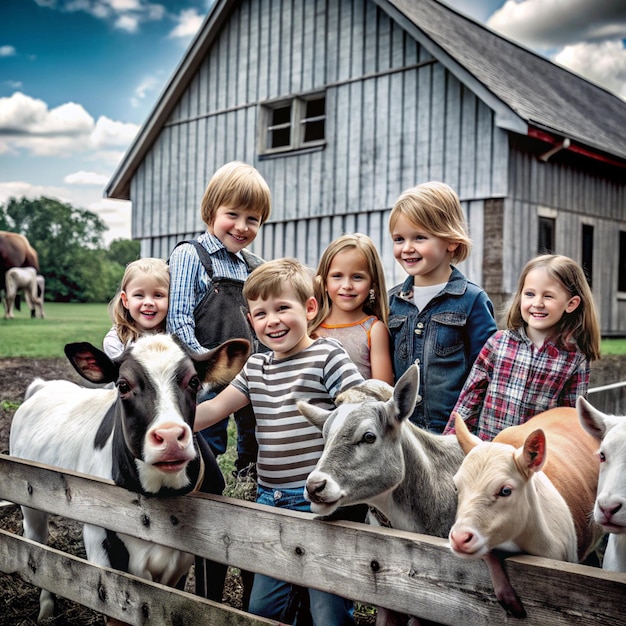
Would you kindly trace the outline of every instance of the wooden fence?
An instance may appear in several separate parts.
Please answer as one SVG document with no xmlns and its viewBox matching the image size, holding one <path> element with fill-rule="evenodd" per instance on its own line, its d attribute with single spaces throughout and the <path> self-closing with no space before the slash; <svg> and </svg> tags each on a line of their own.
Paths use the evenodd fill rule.
<svg viewBox="0 0 626 626">
<path fill-rule="evenodd" d="M 588 398 L 594 407 L 608 414 L 617 415 L 626 415 L 626 381 L 622 381 L 611 384 L 596 387 L 588 389 Z"/>
<path fill-rule="evenodd" d="M 521 621 L 507 616 L 495 599 L 488 572 L 482 561 L 458 559 L 450 553 L 447 540 L 349 522 L 326 522 L 304 513 L 279 510 L 225 497 L 196 495 L 163 500 L 143 497 L 105 481 L 0 455 L 0 498 L 146 539 L 231 565 L 271 575 L 302 585 L 327 590 L 367 604 L 386 606 L 444 624 L 481 626 L 494 624 L 615 626 L 624 624 L 624 604 L 626 600 L 626 574 L 604 572 L 600 569 L 528 556 L 506 558 L 506 567 L 513 586 L 525 605 L 529 617 Z M 94 566 L 85 561 L 0 530 L 0 572 L 19 574 L 24 580 L 117 619 L 138 625 L 252 625 L 277 623 L 113 570 Z"/>
</svg>

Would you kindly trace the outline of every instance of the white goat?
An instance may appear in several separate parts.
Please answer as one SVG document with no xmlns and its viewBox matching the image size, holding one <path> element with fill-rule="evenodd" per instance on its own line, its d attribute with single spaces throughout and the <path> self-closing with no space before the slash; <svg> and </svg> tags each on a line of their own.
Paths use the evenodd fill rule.
<svg viewBox="0 0 626 626">
<path fill-rule="evenodd" d="M 607 415 L 598 410 L 582 397 L 578 397 L 576 406 L 580 422 L 584 429 L 600 442 L 598 453 L 600 461 L 600 467 L 597 494 L 593 512 L 595 522 L 601 525 L 606 532 L 610 533 L 603 559 L 603 570 L 626 572 L 626 416 Z"/>
</svg>

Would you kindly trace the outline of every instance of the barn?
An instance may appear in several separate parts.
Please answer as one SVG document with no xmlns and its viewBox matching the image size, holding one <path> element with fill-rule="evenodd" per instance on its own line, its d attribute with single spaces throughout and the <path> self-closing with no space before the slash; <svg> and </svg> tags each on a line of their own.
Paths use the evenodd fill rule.
<svg viewBox="0 0 626 626">
<path fill-rule="evenodd" d="M 457 190 L 467 216 L 474 245 L 471 257 L 461 267 L 468 277 L 483 286 L 497 305 L 503 305 L 515 288 L 518 275 L 528 259 L 544 250 L 568 255 L 584 265 L 599 308 L 603 335 L 626 335 L 626 101 L 497 34 L 436 0 L 217 0 L 104 191 L 107 197 L 132 200 L 132 236 L 140 241 L 142 255 L 167 257 L 177 241 L 195 236 L 205 229 L 198 214 L 203 191 L 214 170 L 234 158 L 255 165 L 267 180 L 273 193 L 272 214 L 252 250 L 267 259 L 293 255 L 314 267 L 324 246 L 344 232 L 368 233 L 378 245 L 386 268 L 388 287 L 404 278 L 392 255 L 386 220 L 394 201 L 404 189 L 427 180 L 443 180 Z"/>
</svg>

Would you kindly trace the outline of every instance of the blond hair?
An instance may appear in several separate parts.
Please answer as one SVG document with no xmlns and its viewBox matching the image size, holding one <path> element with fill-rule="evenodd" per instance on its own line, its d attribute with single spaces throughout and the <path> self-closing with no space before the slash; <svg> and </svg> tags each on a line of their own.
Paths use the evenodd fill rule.
<svg viewBox="0 0 626 626">
<path fill-rule="evenodd" d="M 212 227 L 218 207 L 225 206 L 231 208 L 242 208 L 252 211 L 258 211 L 261 225 L 269 218 L 271 207 L 271 195 L 268 184 L 259 172 L 251 165 L 238 161 L 232 161 L 222 166 L 214 173 L 205 190 L 201 204 L 201 218 L 208 227 Z"/>
<path fill-rule="evenodd" d="M 129 283 L 141 277 L 153 277 L 161 287 L 169 292 L 170 280 L 169 267 L 164 259 L 148 257 L 136 260 L 127 265 L 121 281 L 119 290 L 108 305 L 108 311 L 121 341 L 125 347 L 129 341 L 136 341 L 140 335 L 135 322 L 132 318 L 129 311 L 123 304 L 121 295 L 127 288 Z M 166 320 L 164 319 L 158 330 L 165 329 Z"/>
<path fill-rule="evenodd" d="M 366 301 L 363 308 L 366 313 L 377 316 L 387 326 L 389 311 L 384 271 L 380 257 L 373 241 L 366 235 L 359 233 L 345 234 L 330 243 L 321 256 L 314 281 L 314 294 L 319 306 L 318 313 L 311 322 L 309 328 L 310 334 L 315 331 L 329 315 L 332 305 L 326 289 L 326 283 L 333 259 L 337 254 L 346 250 L 356 249 L 362 254 L 366 261 L 372 280 L 371 288 L 374 292 L 373 297 Z"/>
<path fill-rule="evenodd" d="M 294 294 L 303 305 L 314 295 L 313 290 L 312 271 L 295 258 L 280 258 L 262 264 L 252 272 L 244 283 L 243 296 L 248 301 L 278 297 L 287 291 Z"/>
<path fill-rule="evenodd" d="M 569 294 L 570 298 L 576 296 L 580 297 L 580 304 L 571 312 L 565 312 L 557 325 L 556 333 L 552 340 L 561 347 L 567 349 L 573 340 L 589 361 L 600 359 L 600 350 L 601 334 L 599 320 L 592 293 L 582 269 L 576 262 L 566 256 L 546 254 L 538 256 L 530 260 L 524 267 L 519 279 L 517 289 L 507 315 L 507 328 L 514 330 L 526 326 L 521 313 L 521 300 L 525 281 L 528 273 L 536 269 L 545 269 L 549 276 L 558 281 Z"/>
<path fill-rule="evenodd" d="M 389 231 L 393 236 L 393 230 L 400 215 L 406 217 L 411 223 L 419 226 L 434 236 L 452 243 L 458 244 L 456 250 L 452 251 L 451 263 L 463 262 L 469 256 L 471 249 L 471 241 L 469 237 L 465 218 L 458 195 L 450 186 L 444 183 L 431 181 L 406 190 L 399 197 L 393 207 L 389 219 Z"/>
</svg>

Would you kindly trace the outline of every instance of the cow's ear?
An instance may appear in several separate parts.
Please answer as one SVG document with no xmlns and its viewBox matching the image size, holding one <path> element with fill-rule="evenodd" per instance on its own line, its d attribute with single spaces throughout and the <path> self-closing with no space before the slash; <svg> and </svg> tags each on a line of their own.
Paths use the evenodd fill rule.
<svg viewBox="0 0 626 626">
<path fill-rule="evenodd" d="M 114 362 L 103 352 L 87 342 L 78 342 L 66 344 L 64 350 L 68 359 L 78 374 L 87 380 L 95 384 L 105 384 L 117 380 L 119 369 L 119 365 Z"/>
<path fill-rule="evenodd" d="M 204 383 L 209 383 L 214 387 L 225 386 L 241 371 L 250 353 L 250 342 L 244 339 L 233 339 L 225 342 L 206 353 L 191 355 L 199 376 Z"/>
<path fill-rule="evenodd" d="M 537 429 L 530 434 L 526 439 L 521 453 L 517 452 L 517 462 L 520 467 L 526 468 L 530 471 L 537 472 L 541 470 L 546 460 L 547 456 L 546 436 L 542 429 Z"/>
</svg>

